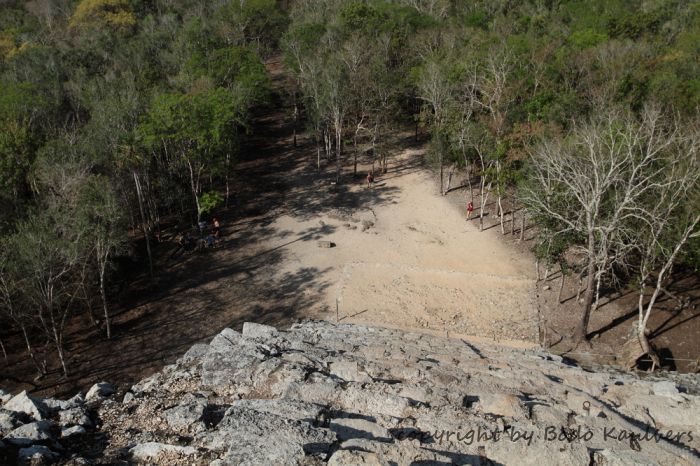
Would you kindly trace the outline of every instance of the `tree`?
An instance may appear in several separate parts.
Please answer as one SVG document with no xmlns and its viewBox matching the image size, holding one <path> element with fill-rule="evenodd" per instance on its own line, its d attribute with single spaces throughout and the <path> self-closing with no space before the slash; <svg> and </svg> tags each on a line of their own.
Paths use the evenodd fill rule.
<svg viewBox="0 0 700 466">
<path fill-rule="evenodd" d="M 86 241 L 92 243 L 97 270 L 99 277 L 99 288 L 104 315 L 107 339 L 111 338 L 111 323 L 106 290 L 106 273 L 112 256 L 120 250 L 126 241 L 125 233 L 126 229 L 122 217 L 123 213 L 116 194 L 106 178 L 101 176 L 92 176 L 86 182 L 81 193 L 81 214 L 88 229 L 88 237 Z"/>
<path fill-rule="evenodd" d="M 663 171 L 658 167 L 673 140 L 672 135 L 661 131 L 661 118 L 658 113 L 646 109 L 639 122 L 629 114 L 613 111 L 603 113 L 586 123 L 575 127 L 566 138 L 544 141 L 536 148 L 529 165 L 529 181 L 519 196 L 533 217 L 552 226 L 546 233 L 553 236 L 573 235 L 579 240 L 578 245 L 586 254 L 586 285 L 582 315 L 572 338 L 578 345 L 586 340 L 589 320 L 595 294 L 603 275 L 613 270 L 613 265 L 621 262 L 632 250 L 636 233 L 628 227 L 627 221 L 636 216 L 644 198 L 658 181 Z"/>
<path fill-rule="evenodd" d="M 669 125 L 672 129 L 664 128 L 673 141 L 661 162 L 662 170 L 655 182 L 638 214 L 632 218 L 630 227 L 637 231 L 635 248 L 636 266 L 638 270 L 638 318 L 636 328 L 636 334 L 642 354 L 635 353 L 628 364 L 633 365 L 640 356 L 647 354 L 651 357 L 654 366 L 661 366 L 661 361 L 649 341 L 647 335 L 647 328 L 650 316 L 661 292 L 665 292 L 664 283 L 669 276 L 674 265 L 691 238 L 700 236 L 700 214 L 695 210 L 700 200 L 700 135 L 697 131 L 697 126 L 689 131 L 681 131 L 676 120 Z M 646 303 L 644 302 L 650 288 L 651 293 Z"/>
<path fill-rule="evenodd" d="M 154 100 L 147 119 L 139 128 L 142 139 L 146 147 L 155 152 L 162 150 L 165 157 L 176 163 L 181 162 L 189 175 L 190 189 L 194 202 L 197 221 L 199 221 L 201 213 L 200 197 L 202 190 L 201 180 L 206 173 L 214 170 L 221 162 L 226 150 L 231 148 L 233 143 L 230 139 L 235 133 L 235 125 L 242 123 L 247 108 L 242 104 L 240 96 L 226 89 L 216 88 L 191 94 L 183 94 L 167 93 L 158 95 Z"/>
<path fill-rule="evenodd" d="M 433 138 L 437 152 L 440 174 L 440 192 L 444 193 L 443 173 L 444 169 L 444 162 L 446 146 L 443 142 L 443 126 L 448 103 L 453 90 L 452 84 L 448 79 L 447 73 L 444 64 L 436 60 L 431 60 L 426 63 L 424 67 L 420 72 L 417 83 L 419 91 L 419 97 L 430 106 L 429 120 L 432 124 L 433 132 Z"/>
</svg>

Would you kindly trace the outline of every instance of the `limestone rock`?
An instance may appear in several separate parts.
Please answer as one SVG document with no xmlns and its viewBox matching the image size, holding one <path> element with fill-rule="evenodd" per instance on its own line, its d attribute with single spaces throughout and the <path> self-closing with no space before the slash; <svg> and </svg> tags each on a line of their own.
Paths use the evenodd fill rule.
<svg viewBox="0 0 700 466">
<path fill-rule="evenodd" d="M 332 420 L 329 427 L 331 431 L 335 432 L 338 439 L 342 441 L 357 438 L 365 438 L 385 442 L 389 442 L 393 439 L 387 430 L 374 422 L 361 418 L 340 418 Z"/>
<path fill-rule="evenodd" d="M 194 402 L 185 404 L 171 408 L 165 411 L 164 415 L 169 426 L 177 430 L 188 430 L 192 425 L 199 424 L 203 417 L 207 405 L 206 400 L 202 403 Z"/>
<path fill-rule="evenodd" d="M 47 407 L 50 412 L 54 413 L 63 410 L 67 410 L 75 408 L 82 406 L 85 402 L 85 397 L 80 393 L 67 400 L 62 400 L 50 398 L 46 398 L 41 401 Z"/>
<path fill-rule="evenodd" d="M 106 382 L 101 382 L 96 384 L 95 384 L 90 388 L 85 396 L 85 399 L 87 402 L 100 401 L 109 396 L 113 394 L 115 391 L 114 387 L 110 384 Z"/>
<path fill-rule="evenodd" d="M 251 371 L 257 364 L 266 359 L 269 353 L 268 349 L 250 340 L 244 338 L 241 334 L 230 329 L 225 329 L 211 341 L 209 350 L 202 360 L 202 383 L 204 387 L 216 389 L 236 384 L 252 383 Z"/>
<path fill-rule="evenodd" d="M 378 457 L 375 453 L 357 450 L 337 450 L 328 461 L 328 466 L 357 466 L 361 465 L 374 466 L 387 466 L 388 463 L 380 461 Z"/>
<path fill-rule="evenodd" d="M 59 421 L 60 425 L 64 427 L 73 426 L 83 426 L 87 427 L 92 426 L 92 422 L 85 409 L 77 407 L 69 409 L 59 412 Z"/>
<path fill-rule="evenodd" d="M 187 447 L 165 444 L 154 442 L 149 442 L 134 446 L 129 451 L 130 456 L 133 461 L 140 463 L 150 463 L 159 460 L 163 461 L 167 463 L 167 458 L 180 458 L 195 455 L 196 449 L 192 447 Z"/>
<path fill-rule="evenodd" d="M 3 405 L 4 409 L 17 412 L 24 413 L 36 420 L 43 420 L 47 412 L 47 409 L 39 399 L 29 396 L 25 390 L 16 395 Z"/>
<path fill-rule="evenodd" d="M 34 445 L 27 448 L 21 448 L 18 453 L 18 465 L 37 466 L 51 464 L 58 460 L 59 455 L 48 448 L 48 447 L 40 445 Z"/>
<path fill-rule="evenodd" d="M 494 343 L 459 340 L 383 328 L 307 320 L 286 330 L 245 323 L 242 334 L 226 328 L 207 345 L 197 344 L 173 365 L 134 385 L 122 404 L 109 399 L 88 406 L 101 424 L 83 438 L 83 405 L 70 406 L 59 400 L 47 401 L 46 411 L 61 426 L 19 426 L 34 419 L 24 412 L 0 411 L 0 419 L 11 429 L 2 440 L 6 445 L 17 430 L 31 443 L 39 442 L 59 451 L 50 439 L 60 431 L 66 448 L 77 449 L 92 439 L 107 435 L 109 440 L 94 462 L 103 464 L 122 461 L 163 465 L 337 464 L 517 464 L 539 466 L 566 464 L 695 464 L 700 447 L 700 435 L 642 443 L 640 452 L 631 450 L 629 440 L 605 439 L 604 430 L 643 433 L 645 426 L 687 432 L 700 430 L 700 384 L 696 376 L 656 375 L 650 379 L 608 368 L 583 371 L 540 349 L 515 348 Z M 62 461 L 70 454 L 86 456 L 95 452 L 66 451 Z M 6 451 L 16 452 L 18 445 L 8 445 Z M 103 400 L 102 393 L 89 398 Z"/>
<path fill-rule="evenodd" d="M 13 411 L 10 411 L 0 408 L 0 435 L 3 435 L 13 430 L 17 427 L 22 424 L 17 413 Z"/>
<path fill-rule="evenodd" d="M 86 429 L 84 427 L 79 425 L 75 425 L 75 426 L 63 428 L 61 431 L 61 437 L 63 438 L 67 438 L 76 435 L 82 435 L 86 433 Z"/>
<path fill-rule="evenodd" d="M 242 335 L 247 338 L 270 339 L 279 336 L 278 330 L 274 327 L 266 325 L 259 324 L 251 322 L 244 322 L 242 330 Z"/>
<path fill-rule="evenodd" d="M 4 390 L 0 389 L 0 405 L 2 405 L 12 399 L 12 395 Z"/>
<path fill-rule="evenodd" d="M 7 434 L 4 440 L 13 445 L 26 446 L 41 442 L 50 441 L 54 439 L 52 432 L 52 425 L 49 421 L 44 420 L 40 421 L 37 421 L 23 425 L 13 430 Z"/>
</svg>

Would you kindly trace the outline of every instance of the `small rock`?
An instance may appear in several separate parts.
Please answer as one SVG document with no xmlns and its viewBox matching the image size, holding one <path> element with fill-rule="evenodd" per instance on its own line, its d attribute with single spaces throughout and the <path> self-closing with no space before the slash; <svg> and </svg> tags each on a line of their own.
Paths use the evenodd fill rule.
<svg viewBox="0 0 700 466">
<path fill-rule="evenodd" d="M 670 381 L 661 381 L 653 384 L 652 388 L 652 392 L 654 395 L 667 396 L 673 397 L 679 395 L 679 392 L 676 384 Z"/>
<path fill-rule="evenodd" d="M 524 411 L 521 401 L 516 396 L 509 394 L 490 393 L 488 394 L 479 395 L 479 400 L 476 405 L 477 409 L 484 413 L 493 414 L 513 418 L 523 417 Z"/>
<path fill-rule="evenodd" d="M 551 289 L 552 288 L 548 285 L 546 285 L 543 287 L 543 291 L 544 290 L 546 291 Z"/>
<path fill-rule="evenodd" d="M 130 391 L 127 391 L 124 396 L 123 399 L 122 403 L 128 403 L 134 400 L 135 398 L 134 394 Z"/>
<path fill-rule="evenodd" d="M 380 425 L 361 418 L 341 418 L 332 420 L 329 427 L 331 431 L 335 432 L 339 440 L 343 441 L 356 438 L 362 438 L 384 442 L 391 442 L 392 438 L 388 431 Z"/>
<path fill-rule="evenodd" d="M 18 427 L 21 423 L 17 417 L 17 413 L 0 408 L 0 434 L 5 434 L 13 430 Z"/>
<path fill-rule="evenodd" d="M 198 451 L 192 447 L 185 447 L 154 442 L 147 442 L 132 447 L 129 451 L 132 459 L 137 461 L 150 462 L 155 461 L 161 454 L 173 454 L 181 456 L 189 456 L 193 455 Z"/>
<path fill-rule="evenodd" d="M 21 446 L 28 446 L 34 443 L 45 441 L 50 441 L 54 439 L 51 431 L 52 425 L 49 421 L 43 420 L 23 425 L 8 433 L 5 439 L 8 443 Z"/>
<path fill-rule="evenodd" d="M 330 241 L 318 241 L 318 247 L 321 248 L 331 248 L 335 247 L 335 243 L 334 243 Z"/>
<path fill-rule="evenodd" d="M 20 449 L 18 453 L 18 463 L 21 465 L 30 465 L 34 466 L 50 464 L 59 459 L 59 455 L 45 446 L 39 445 L 34 445 L 30 447 Z"/>
<path fill-rule="evenodd" d="M 101 382 L 92 386 L 85 396 L 86 401 L 90 402 L 94 401 L 98 401 L 103 399 L 114 393 L 115 391 L 114 387 L 110 384 L 106 382 Z"/>
<path fill-rule="evenodd" d="M 12 399 L 12 395 L 9 393 L 1 389 L 0 390 L 0 405 L 1 405 L 7 402 L 11 399 Z"/>
<path fill-rule="evenodd" d="M 34 398 L 28 395 L 26 391 L 22 391 L 9 400 L 8 402 L 4 404 L 3 409 L 24 413 L 36 420 L 40 420 L 44 419 L 47 409 L 40 400 Z"/>
<path fill-rule="evenodd" d="M 209 345 L 204 343 L 198 343 L 190 347 L 186 353 L 182 357 L 178 359 L 178 364 L 186 364 L 194 361 L 196 362 L 200 360 L 207 352 L 209 348 Z"/>
<path fill-rule="evenodd" d="M 363 382 L 361 383 L 371 382 L 372 380 L 370 376 L 359 368 L 357 362 L 351 361 L 330 362 L 329 372 L 334 375 L 346 381 Z"/>
<path fill-rule="evenodd" d="M 374 466 L 386 466 L 388 463 L 380 461 L 379 457 L 375 453 L 357 450 L 338 450 L 333 454 L 328 462 L 328 466 L 357 466 L 361 465 Z"/>
<path fill-rule="evenodd" d="M 179 406 L 169 409 L 164 412 L 164 415 L 169 426 L 175 429 L 182 430 L 187 430 L 190 426 L 202 420 L 207 405 L 205 399 L 204 403 L 193 403 Z"/>
<path fill-rule="evenodd" d="M 59 412 L 59 422 L 62 427 L 75 426 L 92 426 L 92 422 L 83 408 L 78 407 Z"/>
<path fill-rule="evenodd" d="M 248 338 L 270 339 L 279 336 L 278 330 L 274 327 L 266 325 L 259 324 L 251 322 L 244 322 L 242 330 L 242 335 Z"/>
<path fill-rule="evenodd" d="M 77 425 L 71 427 L 63 428 L 61 432 L 61 437 L 64 438 L 70 437 L 76 435 L 82 435 L 86 433 L 86 429 L 81 426 Z"/>
</svg>

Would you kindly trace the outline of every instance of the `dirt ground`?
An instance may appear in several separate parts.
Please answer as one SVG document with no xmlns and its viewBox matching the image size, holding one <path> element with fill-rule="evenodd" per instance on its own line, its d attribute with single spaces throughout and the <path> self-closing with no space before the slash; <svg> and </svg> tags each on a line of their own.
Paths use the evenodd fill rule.
<svg viewBox="0 0 700 466">
<path fill-rule="evenodd" d="M 324 161 L 318 172 L 314 143 L 301 135 L 296 148 L 292 142 L 293 129 L 280 95 L 275 103 L 257 114 L 254 135 L 243 147 L 243 158 L 235 170 L 234 193 L 229 206 L 216 213 L 223 223 L 221 243 L 213 250 L 170 257 L 175 246 L 166 240 L 174 235 L 174 228 L 164 229 L 165 242 L 155 245 L 157 284 L 154 290 L 140 274 L 117 299 L 112 340 L 105 340 L 102 331 L 88 326 L 85 315 L 74 317 L 67 340 L 70 378 L 62 378 L 55 361 L 50 361 L 51 372 L 39 380 L 26 355 L 14 353 L 3 370 L 0 386 L 14 391 L 24 388 L 42 394 L 66 395 L 104 379 L 124 388 L 169 364 L 196 342 L 206 341 L 226 327 L 240 328 L 246 320 L 285 327 L 302 318 L 319 318 L 411 329 L 457 337 L 483 338 L 521 346 L 535 345 L 542 339 L 542 321 L 555 333 L 567 335 L 581 310 L 572 298 L 559 307 L 554 304 L 558 294 L 557 274 L 551 274 L 548 282 L 538 282 L 528 240 L 520 243 L 517 235 L 501 235 L 492 202 L 485 232 L 478 232 L 478 220 L 465 221 L 463 188 L 441 197 L 433 174 L 423 163 L 423 147 L 408 134 L 396 137 L 388 173 L 378 176 L 372 189 L 363 180 L 372 163 L 368 156 L 361 158 L 357 177 L 353 177 L 351 164 L 344 167 L 343 183 L 334 185 L 334 161 Z M 693 302 L 663 324 L 658 337 L 684 341 L 688 351 L 673 350 L 674 357 L 697 357 L 700 325 Z M 614 354 L 620 326 L 604 327 L 630 311 L 626 298 L 604 304 L 593 316 L 590 328 L 602 335 L 594 340 L 594 352 Z M 269 64 L 278 90 L 283 81 L 278 62 Z M 563 295 L 575 293 L 569 285 Z"/>
</svg>

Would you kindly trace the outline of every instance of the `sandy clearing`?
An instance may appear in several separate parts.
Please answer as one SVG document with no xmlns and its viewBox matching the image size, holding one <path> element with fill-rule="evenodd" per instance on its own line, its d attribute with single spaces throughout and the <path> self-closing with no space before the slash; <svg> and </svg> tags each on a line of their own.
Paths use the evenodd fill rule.
<svg viewBox="0 0 700 466">
<path fill-rule="evenodd" d="M 477 221 L 466 222 L 462 213 L 437 192 L 431 173 L 426 168 L 398 171 L 400 167 L 422 155 L 419 150 L 408 150 L 395 158 L 388 174 L 380 178 L 371 190 L 360 184 L 353 186 L 349 192 L 367 196 L 361 207 L 350 209 L 308 209 L 301 215 L 281 215 L 269 226 L 279 234 L 265 246 L 284 250 L 286 260 L 281 263 L 273 281 L 283 282 L 285 276 L 298 276 L 303 271 L 311 271 L 330 284 L 322 293 L 320 301 L 304 313 L 335 321 L 337 304 L 341 321 L 385 326 L 461 336 L 474 336 L 505 341 L 510 340 L 536 342 L 538 329 L 534 270 L 531 259 L 500 241 L 492 232 L 479 232 Z M 334 248 L 321 248 L 317 243 L 322 240 L 334 242 Z"/>
</svg>

